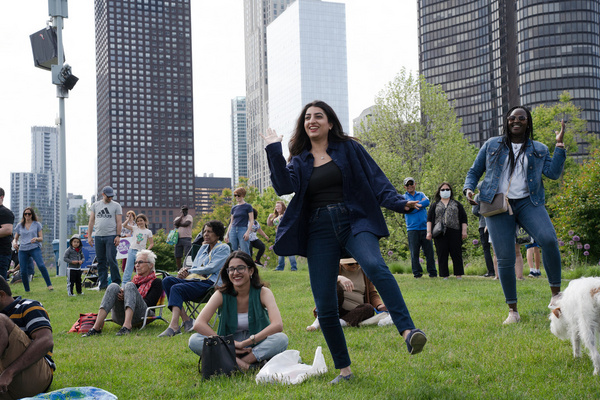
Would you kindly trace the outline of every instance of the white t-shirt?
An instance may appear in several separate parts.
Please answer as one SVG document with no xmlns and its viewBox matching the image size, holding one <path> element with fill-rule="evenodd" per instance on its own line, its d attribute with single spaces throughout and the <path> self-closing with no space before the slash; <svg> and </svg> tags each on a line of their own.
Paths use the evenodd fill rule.
<svg viewBox="0 0 600 400">
<path fill-rule="evenodd" d="M 141 229 L 136 226 L 133 229 L 132 238 L 130 242 L 130 248 L 138 250 L 142 250 L 146 249 L 147 242 L 149 238 L 153 236 L 152 232 L 148 228 Z"/>
<path fill-rule="evenodd" d="M 509 174 L 510 166 L 509 158 L 507 157 L 502 175 L 500 181 L 498 192 L 501 193 L 505 193 L 509 199 L 519 199 L 527 197 L 530 195 L 527 183 L 527 176 L 528 160 L 524 152 L 517 159 L 517 155 L 524 144 L 518 143 L 512 143 L 513 152 L 515 156 L 515 166 L 513 171 L 512 178 Z M 510 182 L 510 188 L 509 185 L 509 180 Z"/>
</svg>

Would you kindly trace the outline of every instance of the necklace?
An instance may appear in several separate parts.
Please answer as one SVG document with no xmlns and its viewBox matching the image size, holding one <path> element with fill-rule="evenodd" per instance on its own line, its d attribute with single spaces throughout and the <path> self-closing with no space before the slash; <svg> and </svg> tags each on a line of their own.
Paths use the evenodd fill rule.
<svg viewBox="0 0 600 400">
<path fill-rule="evenodd" d="M 320 159 L 323 160 L 324 158 L 324 156 L 321 156 Z"/>
</svg>

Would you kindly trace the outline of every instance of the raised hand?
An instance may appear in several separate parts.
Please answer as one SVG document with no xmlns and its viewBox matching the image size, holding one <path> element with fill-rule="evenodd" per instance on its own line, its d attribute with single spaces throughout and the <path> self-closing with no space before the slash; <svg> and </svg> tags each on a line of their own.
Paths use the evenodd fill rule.
<svg viewBox="0 0 600 400">
<path fill-rule="evenodd" d="M 268 128 L 265 134 L 260 134 L 263 138 L 267 144 L 270 144 L 278 142 L 282 142 L 283 136 L 284 135 L 277 135 L 276 131 L 270 128 Z"/>
<path fill-rule="evenodd" d="M 561 128 L 560 132 L 556 131 L 555 130 L 556 138 L 556 144 L 562 144 L 563 142 L 565 131 L 565 123 L 564 119 L 561 119 Z"/>
</svg>

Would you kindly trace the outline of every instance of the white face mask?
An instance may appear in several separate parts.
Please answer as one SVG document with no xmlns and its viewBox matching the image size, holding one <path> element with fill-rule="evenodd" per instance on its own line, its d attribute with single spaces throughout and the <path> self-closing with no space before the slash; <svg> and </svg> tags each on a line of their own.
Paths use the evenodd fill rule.
<svg viewBox="0 0 600 400">
<path fill-rule="evenodd" d="M 451 196 L 451 191 L 449 190 L 447 191 L 440 191 L 440 197 L 444 199 L 450 198 Z"/>
</svg>

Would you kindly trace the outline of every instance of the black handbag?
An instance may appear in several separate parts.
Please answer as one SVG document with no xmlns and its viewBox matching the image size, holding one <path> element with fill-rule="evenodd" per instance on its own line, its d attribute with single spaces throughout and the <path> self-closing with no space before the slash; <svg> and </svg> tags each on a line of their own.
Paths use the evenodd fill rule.
<svg viewBox="0 0 600 400">
<path fill-rule="evenodd" d="M 209 379 L 213 376 L 222 374 L 229 375 L 238 370 L 234 340 L 233 335 L 225 336 L 211 336 L 204 339 L 201 361 L 201 374 L 204 379 Z"/>
</svg>

